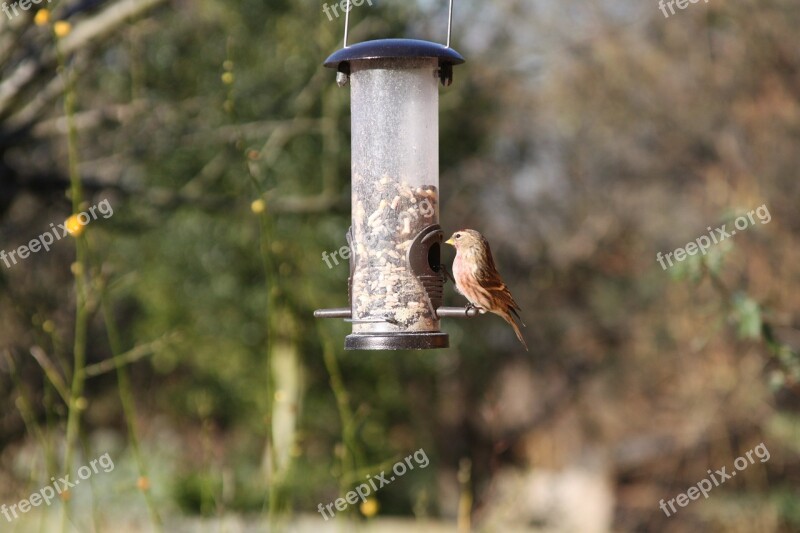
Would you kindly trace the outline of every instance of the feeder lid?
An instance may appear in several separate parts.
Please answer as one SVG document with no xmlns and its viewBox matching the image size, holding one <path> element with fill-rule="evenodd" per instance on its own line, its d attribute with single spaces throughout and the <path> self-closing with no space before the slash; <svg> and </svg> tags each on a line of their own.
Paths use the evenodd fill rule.
<svg viewBox="0 0 800 533">
<path fill-rule="evenodd" d="M 324 63 L 324 67 L 339 69 L 340 65 L 354 60 L 371 59 L 425 58 L 437 58 L 440 65 L 446 64 L 451 65 L 463 64 L 466 60 L 456 51 L 442 44 L 427 41 L 411 39 L 381 39 L 362 42 L 340 49 L 328 57 Z"/>
</svg>

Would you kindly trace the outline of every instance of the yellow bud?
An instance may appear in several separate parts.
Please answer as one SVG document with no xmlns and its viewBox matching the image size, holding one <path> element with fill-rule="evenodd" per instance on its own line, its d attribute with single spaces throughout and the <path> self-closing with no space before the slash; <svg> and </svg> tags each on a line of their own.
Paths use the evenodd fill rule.
<svg viewBox="0 0 800 533">
<path fill-rule="evenodd" d="M 49 22 L 50 18 L 50 13 L 48 9 L 41 9 L 35 14 L 34 21 L 37 26 L 44 26 Z"/>
<path fill-rule="evenodd" d="M 149 478 L 144 476 L 140 476 L 137 480 L 137 487 L 140 491 L 145 492 L 149 490 L 150 489 L 150 485 Z"/>
<path fill-rule="evenodd" d="M 75 404 L 76 409 L 81 411 L 85 410 L 88 406 L 88 400 L 84 397 L 80 397 L 76 399 Z"/>
<path fill-rule="evenodd" d="M 226 72 L 221 75 L 222 82 L 225 83 L 223 84 L 229 85 L 233 83 L 234 79 L 234 74 L 231 72 Z"/>
<path fill-rule="evenodd" d="M 51 333 L 55 330 L 55 326 L 53 322 L 53 321 L 48 319 L 44 321 L 42 325 L 42 329 L 47 333 Z"/>
<path fill-rule="evenodd" d="M 84 225 L 80 221 L 78 215 L 72 215 L 66 220 L 65 224 L 68 231 L 72 236 L 77 237 L 82 233 L 84 229 Z"/>
<path fill-rule="evenodd" d="M 379 509 L 379 504 L 375 498 L 370 498 L 360 504 L 360 510 L 363 515 L 367 517 L 371 517 L 377 514 Z"/>
<path fill-rule="evenodd" d="M 264 212 L 266 208 L 266 205 L 263 199 L 256 199 L 258 200 L 254 200 L 251 204 L 251 211 L 256 214 L 259 214 Z"/>
<path fill-rule="evenodd" d="M 66 36 L 70 33 L 71 29 L 71 24 L 66 21 L 58 21 L 54 23 L 53 28 L 54 32 L 57 37 L 62 38 Z"/>
<path fill-rule="evenodd" d="M 73 275 L 78 276 L 82 275 L 84 271 L 83 266 L 80 262 L 75 262 L 73 263 L 72 263 L 70 268 Z"/>
</svg>

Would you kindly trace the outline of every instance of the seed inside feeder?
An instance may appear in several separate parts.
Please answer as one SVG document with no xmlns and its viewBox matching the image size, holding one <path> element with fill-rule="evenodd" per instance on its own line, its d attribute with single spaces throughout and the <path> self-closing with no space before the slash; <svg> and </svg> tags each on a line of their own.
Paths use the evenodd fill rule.
<svg viewBox="0 0 800 533">
<path fill-rule="evenodd" d="M 438 319 L 431 313 L 427 296 L 419 280 L 409 271 L 406 261 L 406 254 L 415 236 L 425 228 L 438 222 L 438 189 L 432 185 L 414 187 L 405 182 L 384 177 L 375 183 L 354 175 L 353 184 L 354 225 L 353 230 L 354 243 L 357 249 L 353 275 L 353 292 L 360 295 L 353 303 L 353 319 L 386 322 L 395 325 L 398 331 L 438 331 Z M 403 228 L 399 234 L 394 228 Z"/>
</svg>

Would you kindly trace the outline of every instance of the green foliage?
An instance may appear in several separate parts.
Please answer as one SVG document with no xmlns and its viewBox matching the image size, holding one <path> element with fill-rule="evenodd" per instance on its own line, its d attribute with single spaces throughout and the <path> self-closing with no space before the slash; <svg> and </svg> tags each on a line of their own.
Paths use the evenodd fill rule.
<svg viewBox="0 0 800 533">
<path fill-rule="evenodd" d="M 773 491 L 771 499 L 775 502 L 779 515 L 785 523 L 787 527 L 794 529 L 800 528 L 800 495 L 794 487 L 788 487 Z"/>
<path fill-rule="evenodd" d="M 761 338 L 762 325 L 760 305 L 751 298 L 744 294 L 739 293 L 733 296 L 733 317 L 737 325 L 739 338 L 757 340 Z"/>
</svg>

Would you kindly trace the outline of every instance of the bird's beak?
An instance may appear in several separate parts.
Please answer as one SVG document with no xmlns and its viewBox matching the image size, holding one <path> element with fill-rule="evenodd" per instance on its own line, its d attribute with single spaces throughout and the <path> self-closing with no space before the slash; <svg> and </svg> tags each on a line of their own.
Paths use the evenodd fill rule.
<svg viewBox="0 0 800 533">
<path fill-rule="evenodd" d="M 446 241 L 444 242 L 447 244 L 454 246 L 454 243 L 452 237 Z"/>
</svg>

